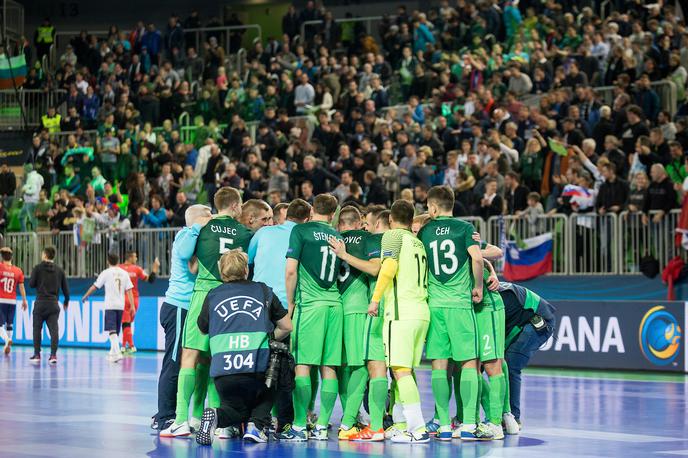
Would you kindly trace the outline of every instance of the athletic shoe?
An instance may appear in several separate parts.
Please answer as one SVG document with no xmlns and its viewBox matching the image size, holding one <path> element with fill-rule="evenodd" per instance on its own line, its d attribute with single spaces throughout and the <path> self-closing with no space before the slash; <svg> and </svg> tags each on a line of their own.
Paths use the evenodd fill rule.
<svg viewBox="0 0 688 458">
<path fill-rule="evenodd" d="M 136 347 L 134 346 L 133 346 L 129 348 L 129 352 L 132 353 L 136 353 L 137 351 Z"/>
<path fill-rule="evenodd" d="M 35 364 L 40 364 L 41 359 L 40 354 L 35 354 L 29 359 L 30 363 Z"/>
<path fill-rule="evenodd" d="M 399 435 L 404 434 L 406 431 L 406 423 L 394 423 L 392 426 L 388 427 L 385 431 L 385 438 L 387 439 L 391 439 L 396 436 Z"/>
<path fill-rule="evenodd" d="M 414 444 L 427 443 L 431 440 L 429 434 L 425 431 L 418 431 L 414 432 L 406 432 L 402 434 L 392 437 L 391 441 L 395 443 L 401 443 Z"/>
<path fill-rule="evenodd" d="M 485 441 L 492 440 L 494 437 L 489 427 L 481 423 L 476 426 L 478 427 L 472 427 L 472 425 L 462 425 L 460 429 L 459 428 L 460 434 L 459 436 L 461 440 L 466 441 Z"/>
<path fill-rule="evenodd" d="M 108 354 L 108 360 L 115 363 L 120 361 L 123 359 L 123 355 L 122 352 L 120 352 L 116 353 Z"/>
<path fill-rule="evenodd" d="M 57 363 L 57 359 L 56 355 L 50 355 L 49 360 L 49 364 L 54 365 L 58 364 Z"/>
<path fill-rule="evenodd" d="M 501 424 L 499 425 L 489 422 L 485 424 L 489 429 L 493 436 L 494 441 L 495 440 L 503 440 L 505 436 Z"/>
<path fill-rule="evenodd" d="M 317 423 L 318 414 L 313 411 L 309 411 L 307 414 L 307 423 L 306 427 L 308 431 L 312 431 L 315 429 L 316 421 Z"/>
<path fill-rule="evenodd" d="M 154 417 L 151 417 L 151 429 L 156 430 L 158 430 L 158 425 L 159 427 L 158 421 L 156 416 L 152 416 Z"/>
<path fill-rule="evenodd" d="M 201 420 L 201 424 L 199 429 L 196 434 L 196 442 L 200 445 L 212 445 L 217 426 L 217 413 L 215 408 L 208 408 L 204 410 Z M 188 423 L 186 422 L 188 427 Z"/>
<path fill-rule="evenodd" d="M 168 427 L 160 431 L 159 437 L 182 437 L 189 436 L 191 433 L 188 422 L 185 421 L 180 424 L 174 422 Z"/>
<path fill-rule="evenodd" d="M 452 426 L 441 426 L 437 431 L 435 438 L 440 441 L 451 441 L 453 437 L 453 433 L 451 427 Z"/>
<path fill-rule="evenodd" d="M 391 415 L 385 414 L 383 417 L 383 427 L 385 430 L 387 429 L 394 424 L 393 418 Z"/>
<path fill-rule="evenodd" d="M 363 442 L 384 442 L 385 438 L 385 430 L 382 428 L 374 432 L 370 427 L 366 427 L 358 433 L 354 435 L 349 438 L 350 441 Z"/>
<path fill-rule="evenodd" d="M 257 428 L 253 422 L 249 422 L 246 426 L 245 432 L 243 436 L 243 440 L 256 443 L 267 443 L 268 438 L 264 431 Z"/>
<path fill-rule="evenodd" d="M 314 430 L 311 435 L 311 439 L 319 441 L 326 441 L 329 439 L 328 434 L 328 430 L 329 428 L 325 426 L 316 425 Z"/>
<path fill-rule="evenodd" d="M 201 424 L 201 419 L 191 417 L 189 421 L 189 426 L 192 433 L 193 433 L 197 432 L 200 428 Z"/>
<path fill-rule="evenodd" d="M 218 438 L 223 439 L 231 439 L 241 437 L 241 434 L 238 428 L 233 426 L 228 427 L 215 429 L 215 434 Z"/>
<path fill-rule="evenodd" d="M 440 428 L 440 425 L 438 420 L 433 418 L 433 419 L 427 422 L 425 426 L 427 431 L 429 435 L 434 436 L 435 436 Z"/>
<path fill-rule="evenodd" d="M 363 409 L 362 405 L 361 408 L 357 417 L 357 421 L 359 425 L 369 426 L 370 424 L 370 417 L 368 413 Z"/>
<path fill-rule="evenodd" d="M 503 426 L 505 431 L 507 435 L 518 435 L 520 431 L 520 425 L 516 420 L 512 413 L 508 412 L 509 413 L 504 413 L 502 418 L 503 422 Z"/>
<path fill-rule="evenodd" d="M 11 351 L 12 341 L 13 340 L 9 339 L 5 342 L 4 349 L 4 353 L 5 355 L 9 355 Z"/>
<path fill-rule="evenodd" d="M 308 432 L 305 428 L 301 430 L 297 430 L 290 424 L 286 425 L 283 431 L 279 434 L 278 438 L 280 441 L 291 442 L 306 442 L 309 437 Z"/>
<path fill-rule="evenodd" d="M 338 440 L 351 440 L 351 437 L 358 434 L 362 429 L 358 426 L 354 426 L 348 429 L 344 429 L 340 427 L 338 431 Z"/>
</svg>

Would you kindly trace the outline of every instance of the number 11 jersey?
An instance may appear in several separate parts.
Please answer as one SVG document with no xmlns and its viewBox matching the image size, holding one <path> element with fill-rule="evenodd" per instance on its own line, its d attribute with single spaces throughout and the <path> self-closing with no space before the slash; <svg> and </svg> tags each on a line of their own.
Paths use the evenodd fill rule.
<svg viewBox="0 0 688 458">
<path fill-rule="evenodd" d="M 207 223 L 200 231 L 196 245 L 195 254 L 198 260 L 198 275 L 194 287 L 194 291 L 208 291 L 220 285 L 222 281 L 219 270 L 218 261 L 225 252 L 239 248 L 247 253 L 250 240 L 253 234 L 250 230 L 233 218 L 228 216 L 217 216 Z"/>
<path fill-rule="evenodd" d="M 328 242 L 330 238 L 342 239 L 340 235 L 328 223 L 317 221 L 312 221 L 294 226 L 290 235 L 289 246 L 286 257 L 299 261 L 297 285 L 294 300 L 297 306 L 305 307 L 312 306 L 338 306 L 342 304 L 337 284 L 341 261 L 331 249 Z"/>
</svg>

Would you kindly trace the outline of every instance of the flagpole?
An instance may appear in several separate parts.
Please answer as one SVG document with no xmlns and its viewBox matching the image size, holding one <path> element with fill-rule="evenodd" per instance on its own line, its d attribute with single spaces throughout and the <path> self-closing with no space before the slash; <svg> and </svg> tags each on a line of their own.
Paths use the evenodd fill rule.
<svg viewBox="0 0 688 458">
<path fill-rule="evenodd" d="M 2 42 L 4 51 L 8 61 L 8 66 L 13 87 L 20 109 L 23 125 L 24 129 L 28 127 L 28 122 L 16 83 L 14 77 L 14 73 L 12 68 L 11 57 L 9 51 L 9 47 L 6 38 L 4 24 L 3 27 L 0 27 L 0 39 Z M 5 17 L 7 12 L 6 5 L 6 0 L 3 0 L 3 17 Z"/>
</svg>

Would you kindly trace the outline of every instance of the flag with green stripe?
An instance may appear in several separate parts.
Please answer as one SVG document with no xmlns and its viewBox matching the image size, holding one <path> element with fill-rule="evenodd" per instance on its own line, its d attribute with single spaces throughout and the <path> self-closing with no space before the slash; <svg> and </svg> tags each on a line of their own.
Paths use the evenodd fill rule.
<svg viewBox="0 0 688 458">
<path fill-rule="evenodd" d="M 26 79 L 27 69 L 25 57 L 23 53 L 19 55 L 9 58 L 5 55 L 0 55 L 0 89 L 8 89 L 12 88 L 16 85 L 17 87 L 22 85 Z"/>
</svg>

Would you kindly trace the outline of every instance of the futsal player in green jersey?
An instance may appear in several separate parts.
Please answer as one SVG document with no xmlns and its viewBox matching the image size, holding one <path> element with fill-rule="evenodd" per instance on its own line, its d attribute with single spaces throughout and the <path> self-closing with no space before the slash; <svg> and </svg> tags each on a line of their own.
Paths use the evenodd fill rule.
<svg viewBox="0 0 688 458">
<path fill-rule="evenodd" d="M 485 293 L 482 302 L 474 307 L 477 321 L 479 341 L 479 358 L 489 378 L 489 384 L 483 383 L 482 390 L 489 390 L 488 410 L 486 411 L 487 425 L 495 439 L 504 439 L 504 433 L 502 427 L 502 419 L 504 400 L 507 384 L 506 376 L 502 369 L 505 346 L 505 320 L 504 303 L 500 294 L 496 291 L 499 281 L 492 265 L 485 261 L 484 277 Z M 464 421 L 470 418 L 464 409 Z"/>
<path fill-rule="evenodd" d="M 454 194 L 449 187 L 437 186 L 430 189 L 428 195 L 428 214 L 433 219 L 420 229 L 417 237 L 423 242 L 429 261 L 428 300 L 431 318 L 427 338 L 426 357 L 432 361 L 432 387 L 439 424 L 436 439 L 449 442 L 453 438 L 449 410 L 451 392 L 447 371 L 449 358 L 461 364 L 461 378 L 459 390 L 465 418 L 475 418 L 479 407 L 478 328 L 473 308 L 475 303 L 482 303 L 483 260 L 479 245 L 472 237 L 475 230 L 472 224 L 453 218 Z M 483 426 L 472 422 L 466 422 L 462 426 L 458 435 L 463 440 L 491 440 L 493 435 Z"/>
<path fill-rule="evenodd" d="M 385 432 L 383 426 L 383 420 L 386 406 L 388 386 L 382 330 L 383 326 L 383 316 L 371 316 L 367 314 L 362 335 L 356 336 L 363 341 L 364 360 L 366 361 L 369 379 L 368 402 L 370 417 L 370 425 L 347 438 L 352 441 L 372 441 L 377 442 L 385 440 Z M 371 210 L 366 216 L 367 226 L 373 233 L 368 235 L 365 241 L 365 250 L 361 258 L 348 253 L 345 244 L 339 241 L 331 241 L 330 244 L 337 255 L 350 266 L 366 273 L 368 278 L 368 301 L 372 297 L 380 267 L 381 242 L 383 233 L 389 229 L 389 220 L 390 212 L 383 207 Z M 382 315 L 383 303 L 378 305 L 378 315 Z M 351 410 L 352 414 L 356 408 L 352 404 Z M 345 349 L 347 340 L 345 334 Z"/>
<path fill-rule="evenodd" d="M 218 213 L 199 233 L 195 253 L 198 264 L 198 272 L 185 324 L 182 342 L 183 348 L 178 383 L 176 414 L 175 425 L 181 425 L 188 420 L 189 403 L 193 393 L 194 399 L 191 427 L 199 427 L 207 390 L 209 407 L 217 408 L 221 404 L 213 383 L 209 383 L 209 344 L 208 335 L 199 332 L 197 320 L 207 293 L 222 283 L 218 266 L 218 262 L 222 254 L 233 249 L 240 248 L 247 252 L 252 233 L 237 221 L 241 215 L 242 201 L 240 193 L 235 188 L 223 187 L 214 195 L 214 204 Z M 230 433 L 226 427 L 218 430 L 219 437 L 227 437 Z"/>
<path fill-rule="evenodd" d="M 421 409 L 420 396 L 413 374 L 413 369 L 419 365 L 428 328 L 430 317 L 427 301 L 428 266 L 426 254 L 422 242 L 415 237 L 410 230 L 414 214 L 414 206 L 406 201 L 398 200 L 391 206 L 391 229 L 384 234 L 382 240 L 382 262 L 376 285 L 369 308 L 369 315 L 377 315 L 380 300 L 385 297 L 383 337 L 387 365 L 391 368 L 396 382 L 397 397 L 402 406 L 407 425 L 406 431 L 391 438 L 392 442 L 407 443 L 428 443 L 429 439 Z"/>
<path fill-rule="evenodd" d="M 328 425 L 338 393 L 337 367 L 341 366 L 343 317 L 342 304 L 337 282 L 341 262 L 330 247 L 328 241 L 333 238 L 341 239 L 340 235 L 332 228 L 331 223 L 338 206 L 336 198 L 323 193 L 314 199 L 312 221 L 293 227 L 290 237 L 285 277 L 287 301 L 294 324 L 292 339 L 292 350 L 296 364 L 294 399 L 294 424 L 279 435 L 280 440 L 296 442 L 308 440 L 307 423 L 307 411 L 311 396 L 311 384 L 310 367 L 319 365 L 322 377 L 320 411 L 312 438 L 324 441 L 328 439 Z"/>
<path fill-rule="evenodd" d="M 365 364 L 364 333 L 369 301 L 368 292 L 368 279 L 366 274 L 346 262 L 341 262 L 338 285 L 342 300 L 343 312 L 343 363 L 340 372 L 346 374 L 345 378 L 340 376 L 339 383 L 347 386 L 340 386 L 343 414 L 338 434 L 339 440 L 348 440 L 360 431 L 356 421 L 368 381 L 368 372 Z M 340 211 L 338 228 L 348 253 L 360 259 L 366 259 L 366 243 L 369 233 L 362 230 L 362 217 L 360 212 L 355 206 L 346 206 Z"/>
</svg>

